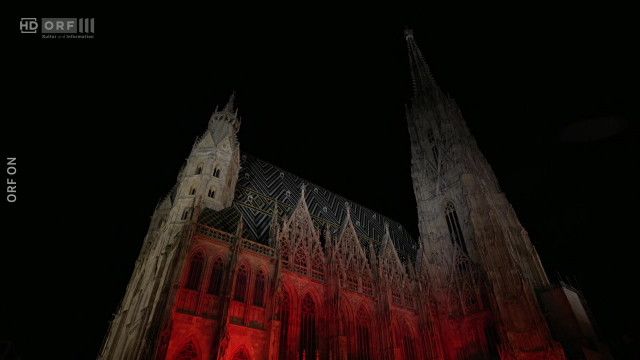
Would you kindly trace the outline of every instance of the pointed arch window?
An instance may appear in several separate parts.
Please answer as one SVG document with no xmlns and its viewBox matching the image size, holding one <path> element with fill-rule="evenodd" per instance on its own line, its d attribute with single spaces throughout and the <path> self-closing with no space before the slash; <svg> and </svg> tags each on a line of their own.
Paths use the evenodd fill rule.
<svg viewBox="0 0 640 360">
<path fill-rule="evenodd" d="M 457 245 L 463 250 L 465 254 L 468 254 L 467 248 L 465 242 L 457 213 L 452 203 L 447 203 L 445 210 L 445 214 L 446 220 L 451 242 L 456 245 Z"/>
<path fill-rule="evenodd" d="M 246 298 L 247 287 L 248 283 L 248 273 L 246 268 L 243 264 L 238 271 L 236 278 L 236 282 L 234 294 L 234 300 L 244 302 Z"/>
<path fill-rule="evenodd" d="M 278 310 L 278 318 L 280 321 L 280 326 L 279 353 L 279 360 L 286 360 L 288 351 L 287 352 L 288 340 L 289 318 L 289 314 L 290 304 L 288 295 L 286 292 L 282 292 Z"/>
<path fill-rule="evenodd" d="M 365 271 L 362 277 L 362 287 L 363 293 L 367 294 L 368 295 L 372 295 L 373 293 L 373 286 L 370 274 L 365 270 Z"/>
<path fill-rule="evenodd" d="M 232 360 L 250 360 L 249 356 L 247 355 L 246 351 L 242 350 L 240 350 L 233 356 Z"/>
<path fill-rule="evenodd" d="M 301 327 L 300 337 L 299 360 L 316 359 L 317 355 L 317 341 L 316 318 L 316 314 L 315 303 L 309 294 L 306 294 L 302 302 Z"/>
<path fill-rule="evenodd" d="M 347 269 L 346 275 L 347 279 L 347 287 L 349 290 L 356 291 L 358 290 L 358 279 L 357 275 L 358 273 L 353 266 L 354 265 L 349 265 Z"/>
<path fill-rule="evenodd" d="M 198 165 L 195 172 L 195 175 L 198 175 L 202 173 L 202 166 L 200 165 Z"/>
<path fill-rule="evenodd" d="M 280 249 L 281 257 L 283 265 L 287 268 L 290 268 L 290 252 L 288 239 L 285 238 L 280 240 Z"/>
<path fill-rule="evenodd" d="M 212 175 L 215 177 L 219 178 L 220 176 L 220 169 L 216 167 L 217 168 L 214 168 Z"/>
<path fill-rule="evenodd" d="M 296 251 L 294 258 L 295 270 L 301 273 L 306 274 L 307 272 L 307 257 L 302 246 L 299 246 L 297 250 Z"/>
<path fill-rule="evenodd" d="M 365 311 L 361 309 L 358 315 L 356 330 L 357 330 L 356 336 L 357 344 L 357 348 L 359 359 L 366 360 L 371 360 L 370 328 L 370 320 Z M 405 359 L 414 359 L 412 357 Z"/>
<path fill-rule="evenodd" d="M 218 258 L 213 264 L 208 288 L 208 293 L 219 296 L 221 292 L 223 276 L 224 274 L 224 265 L 222 259 Z"/>
<path fill-rule="evenodd" d="M 181 219 L 182 220 L 186 220 L 190 217 L 191 211 L 191 209 L 189 208 L 186 209 L 185 208 L 182 214 Z"/>
<path fill-rule="evenodd" d="M 195 187 L 192 187 L 189 192 L 189 195 L 195 195 L 196 191 Z"/>
<path fill-rule="evenodd" d="M 316 250 L 316 252 L 312 260 L 312 275 L 315 279 L 319 280 L 323 280 L 324 278 L 324 269 L 323 258 L 321 253 L 320 251 L 322 250 Z"/>
<path fill-rule="evenodd" d="M 200 253 L 196 253 L 191 260 L 188 275 L 186 284 L 186 288 L 192 290 L 196 290 L 196 291 L 200 289 L 201 280 L 204 267 L 204 256 Z"/>
<path fill-rule="evenodd" d="M 214 198 L 215 196 L 215 191 L 213 189 L 209 189 L 208 193 L 208 197 L 210 198 Z"/>
<path fill-rule="evenodd" d="M 191 360 L 198 359 L 198 354 L 194 345 L 192 342 L 190 342 L 184 346 L 180 351 L 176 357 L 177 360 Z"/>
<path fill-rule="evenodd" d="M 253 305 L 261 307 L 265 306 L 264 305 L 265 283 L 265 276 L 263 271 L 259 270 L 256 276 L 255 281 L 255 287 L 254 294 Z"/>
</svg>

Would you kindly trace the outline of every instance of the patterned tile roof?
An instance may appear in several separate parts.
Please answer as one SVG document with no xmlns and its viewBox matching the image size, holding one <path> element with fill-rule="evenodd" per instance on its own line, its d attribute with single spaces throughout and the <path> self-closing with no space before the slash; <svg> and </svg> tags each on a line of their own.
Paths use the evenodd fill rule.
<svg viewBox="0 0 640 360">
<path fill-rule="evenodd" d="M 202 212 L 200 222 L 233 233 L 241 213 L 245 223 L 244 234 L 249 239 L 265 244 L 272 245 L 269 233 L 274 206 L 274 201 L 278 203 L 279 217 L 286 216 L 292 212 L 300 196 L 302 183 L 306 183 L 306 199 L 310 213 L 317 226 L 322 229 L 327 224 L 335 234 L 339 230 L 346 214 L 345 204 L 349 203 L 352 221 L 364 248 L 372 241 L 376 250 L 379 250 L 384 232 L 384 223 L 388 222 L 391 237 L 402 261 L 408 259 L 415 260 L 417 243 L 402 225 L 377 213 L 372 210 L 349 201 L 343 197 L 257 158 L 245 154 L 241 161 L 241 168 L 237 185 L 233 207 L 217 212 L 208 208 Z"/>
</svg>

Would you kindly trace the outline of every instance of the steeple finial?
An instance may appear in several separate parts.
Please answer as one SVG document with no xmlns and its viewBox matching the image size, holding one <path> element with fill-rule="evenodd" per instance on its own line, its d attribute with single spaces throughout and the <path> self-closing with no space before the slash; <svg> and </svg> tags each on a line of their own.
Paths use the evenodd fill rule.
<svg viewBox="0 0 640 360">
<path fill-rule="evenodd" d="M 405 39 L 407 43 L 409 58 L 409 62 L 413 84 L 414 96 L 416 98 L 431 97 L 432 99 L 440 95 L 441 91 L 432 76 L 428 65 L 424 59 L 420 50 L 415 41 L 413 30 L 406 28 L 404 31 Z"/>
<path fill-rule="evenodd" d="M 235 99 L 235 89 L 230 96 L 228 101 L 224 108 L 224 111 L 226 111 L 230 113 L 233 113 L 234 111 L 235 103 L 234 105 Z"/>
<path fill-rule="evenodd" d="M 405 27 L 404 33 L 405 35 L 405 39 L 408 41 L 410 38 L 413 39 L 413 30 L 408 27 Z"/>
<path fill-rule="evenodd" d="M 301 192 L 301 199 L 303 199 L 306 203 L 305 195 L 306 197 L 306 189 L 307 185 L 304 181 L 300 186 Z"/>
</svg>

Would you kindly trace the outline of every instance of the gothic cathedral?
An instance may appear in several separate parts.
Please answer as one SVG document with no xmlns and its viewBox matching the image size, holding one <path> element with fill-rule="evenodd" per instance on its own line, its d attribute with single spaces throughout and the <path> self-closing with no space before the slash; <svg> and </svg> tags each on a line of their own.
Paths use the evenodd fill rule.
<svg viewBox="0 0 640 360">
<path fill-rule="evenodd" d="M 411 142 L 412 176 L 418 211 L 420 239 L 414 239 L 400 224 L 262 160 L 241 153 L 237 135 L 241 123 L 232 96 L 226 106 L 214 112 L 204 134 L 195 143 L 173 189 L 156 208 L 132 276 L 100 352 L 99 359 L 241 360 L 382 359 L 525 359 L 606 358 L 594 334 L 583 302 L 576 289 L 549 281 L 537 253 L 472 136 L 455 102 L 438 88 L 410 30 L 405 31 L 414 92 L 406 113 Z"/>
</svg>

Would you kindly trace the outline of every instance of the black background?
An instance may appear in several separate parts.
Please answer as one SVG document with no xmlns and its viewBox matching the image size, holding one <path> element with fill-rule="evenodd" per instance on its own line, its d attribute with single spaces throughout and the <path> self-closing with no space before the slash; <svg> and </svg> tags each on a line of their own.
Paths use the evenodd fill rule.
<svg viewBox="0 0 640 360">
<path fill-rule="evenodd" d="M 203 132 L 214 106 L 223 104 L 235 88 L 242 122 L 240 148 L 405 224 L 415 235 L 417 220 L 409 170 L 410 158 L 404 110 L 409 94 L 407 54 L 402 34 L 405 25 L 411 26 L 439 84 L 457 100 L 470 127 L 541 256 L 551 278 L 559 273 L 584 291 L 600 331 L 618 358 L 639 356 L 637 275 L 638 169 L 638 86 L 637 25 L 624 9 L 572 9 L 560 15 L 556 9 L 465 9 L 441 8 L 365 9 L 347 14 L 343 10 L 274 8 L 249 16 L 249 9 L 214 9 L 156 14 L 123 10 L 117 15 L 78 11 L 22 11 L 6 19 L 4 31 L 11 35 L 6 53 L 1 156 L 18 156 L 18 202 L 3 205 L 0 257 L 0 340 L 9 340 L 24 359 L 94 359 L 123 293 L 154 207 L 172 185 L 195 137 Z M 96 17 L 96 36 L 90 40 L 47 40 L 18 32 L 19 17 Z"/>
</svg>

